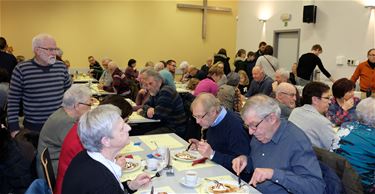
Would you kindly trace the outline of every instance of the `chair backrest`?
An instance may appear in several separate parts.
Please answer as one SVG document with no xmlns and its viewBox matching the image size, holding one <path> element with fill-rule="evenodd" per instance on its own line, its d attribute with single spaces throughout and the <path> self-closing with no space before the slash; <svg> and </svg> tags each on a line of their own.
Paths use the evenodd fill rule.
<svg viewBox="0 0 375 194">
<path fill-rule="evenodd" d="M 361 184 L 361 179 L 357 173 L 352 167 L 348 161 L 343 157 L 333 152 L 330 152 L 326 150 L 320 148 L 314 147 L 314 150 L 317 157 L 319 161 L 323 163 L 335 171 L 335 172 L 341 180 L 343 184 L 346 193 L 349 194 L 359 194 L 363 193 L 363 188 Z"/>
<path fill-rule="evenodd" d="M 56 182 L 54 173 L 51 161 L 50 156 L 48 149 L 49 148 L 45 148 L 42 152 L 41 154 L 41 158 L 40 158 L 43 169 L 44 174 L 49 187 L 52 191 L 54 189 Z"/>
<path fill-rule="evenodd" d="M 52 194 L 52 192 L 51 190 L 44 179 L 35 179 L 32 183 L 28 188 L 25 193 L 26 194 Z"/>
</svg>

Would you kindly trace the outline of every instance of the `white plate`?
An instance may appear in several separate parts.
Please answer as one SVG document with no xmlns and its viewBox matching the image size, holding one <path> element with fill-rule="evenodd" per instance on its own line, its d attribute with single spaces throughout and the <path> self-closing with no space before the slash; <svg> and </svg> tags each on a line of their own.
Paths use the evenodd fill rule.
<svg viewBox="0 0 375 194">
<path fill-rule="evenodd" d="M 187 187 L 194 188 L 199 186 L 199 184 L 200 186 L 202 182 L 202 178 L 200 178 L 198 177 L 197 183 L 194 185 L 190 185 L 186 184 L 185 179 L 185 177 L 182 177 L 179 182 L 183 185 Z"/>
<path fill-rule="evenodd" d="M 178 150 L 174 152 L 173 151 L 172 156 L 174 159 L 186 162 L 191 162 L 202 158 L 202 156 L 198 153 L 200 152 L 194 151 L 190 151 L 192 150 L 186 151 L 190 154 L 189 155 L 196 157 L 192 159 L 187 159 L 178 157 L 175 155 L 183 152 L 187 152 L 184 150 Z"/>
<path fill-rule="evenodd" d="M 218 180 L 218 181 L 226 186 L 228 186 L 229 185 L 238 190 L 233 191 L 230 190 L 221 192 L 219 191 L 215 191 L 215 193 L 249 193 L 249 189 L 246 185 L 239 188 L 237 187 L 239 186 L 237 181 L 231 180 Z M 208 182 L 208 184 L 206 186 L 206 190 L 209 194 L 213 194 L 214 193 L 211 188 L 215 185 L 217 185 L 213 182 Z"/>
<path fill-rule="evenodd" d="M 126 170 L 125 166 L 122 170 L 124 172 L 132 172 L 138 170 L 141 166 L 141 162 L 138 160 L 130 159 L 126 158 L 126 162 L 129 163 L 133 163 L 131 164 L 137 165 L 132 168 L 127 168 Z"/>
<path fill-rule="evenodd" d="M 158 168 L 154 170 L 151 170 L 147 169 L 147 166 L 145 166 L 141 167 L 145 170 L 142 171 L 149 173 L 153 173 L 160 172 L 162 169 L 163 171 L 164 166 L 161 166 L 160 162 L 158 162 Z M 146 167 L 146 170 L 145 168 Z"/>
</svg>

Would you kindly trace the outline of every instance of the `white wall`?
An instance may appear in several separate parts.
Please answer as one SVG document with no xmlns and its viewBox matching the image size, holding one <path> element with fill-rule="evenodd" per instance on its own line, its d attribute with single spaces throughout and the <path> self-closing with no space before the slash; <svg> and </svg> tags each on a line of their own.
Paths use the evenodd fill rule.
<svg viewBox="0 0 375 194">
<path fill-rule="evenodd" d="M 367 51 L 371 48 L 375 48 L 375 27 L 374 14 L 375 10 L 370 10 L 369 8 L 365 8 L 362 0 L 338 1 L 316 0 L 315 4 L 317 7 L 317 20 L 315 24 L 302 23 L 302 18 L 303 6 L 312 2 L 294 1 L 270 1 L 262 0 L 244 1 L 239 1 L 237 33 L 237 48 L 256 51 L 259 42 L 264 40 L 269 44 L 273 44 L 273 34 L 275 30 L 297 29 L 301 29 L 300 46 L 300 55 L 310 51 L 311 46 L 316 43 L 321 44 L 323 48 L 323 52 L 320 56 L 326 68 L 335 78 L 350 77 L 354 71 L 355 67 L 345 65 L 341 66 L 336 65 L 336 56 L 344 56 L 356 60 L 362 61 L 367 60 Z M 258 16 L 264 11 L 270 13 L 270 17 L 265 25 L 266 29 L 264 35 L 262 32 L 263 23 L 258 21 Z M 293 17 L 286 28 L 283 23 L 279 18 L 282 13 L 290 13 Z M 323 80 L 327 78 L 322 76 Z"/>
</svg>

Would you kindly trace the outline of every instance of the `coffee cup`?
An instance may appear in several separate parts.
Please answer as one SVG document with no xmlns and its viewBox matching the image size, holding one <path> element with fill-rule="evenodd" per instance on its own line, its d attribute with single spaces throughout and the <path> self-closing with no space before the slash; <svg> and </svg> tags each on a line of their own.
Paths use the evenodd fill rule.
<svg viewBox="0 0 375 194">
<path fill-rule="evenodd" d="M 198 179 L 197 172 L 195 171 L 187 171 L 185 174 L 185 184 L 189 186 L 193 186 L 197 184 Z"/>
<path fill-rule="evenodd" d="M 151 171 L 153 171 L 157 170 L 158 166 L 158 160 L 154 158 L 150 158 L 146 160 L 147 164 L 147 169 Z"/>
</svg>

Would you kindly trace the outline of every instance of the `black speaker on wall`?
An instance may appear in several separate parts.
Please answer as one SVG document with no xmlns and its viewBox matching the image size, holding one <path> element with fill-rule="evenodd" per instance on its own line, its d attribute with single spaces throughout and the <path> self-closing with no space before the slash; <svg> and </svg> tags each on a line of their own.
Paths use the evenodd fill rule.
<svg viewBox="0 0 375 194">
<path fill-rule="evenodd" d="M 315 23 L 316 21 L 316 16 L 317 6 L 313 5 L 306 5 L 305 7 L 304 5 L 303 14 L 303 22 L 306 23 Z"/>
</svg>

